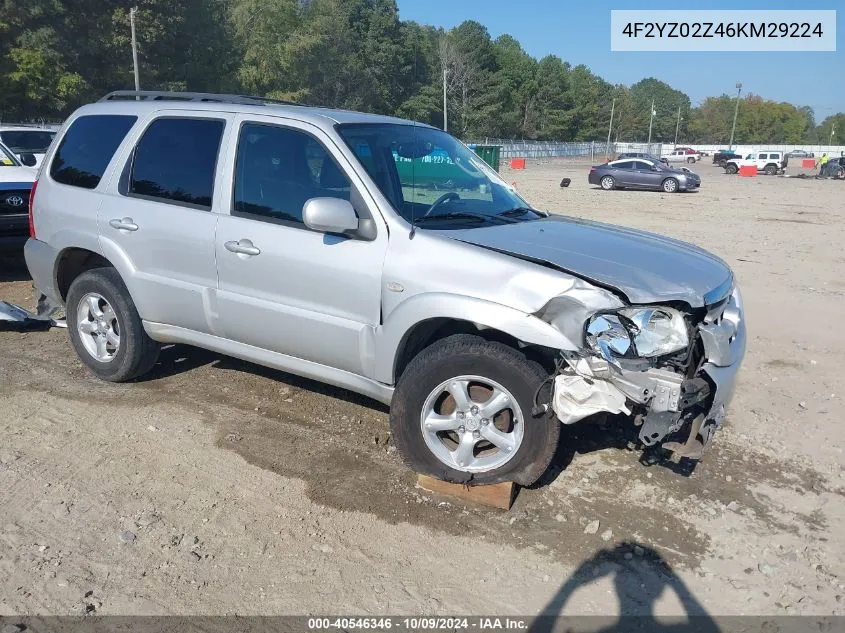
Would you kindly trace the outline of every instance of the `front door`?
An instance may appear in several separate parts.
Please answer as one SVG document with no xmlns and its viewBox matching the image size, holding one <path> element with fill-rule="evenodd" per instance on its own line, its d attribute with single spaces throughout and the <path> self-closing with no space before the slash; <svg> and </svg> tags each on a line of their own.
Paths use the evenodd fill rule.
<svg viewBox="0 0 845 633">
<path fill-rule="evenodd" d="M 653 188 L 659 186 L 663 178 L 664 172 L 655 170 L 652 163 L 640 160 L 636 160 L 634 165 L 636 173 L 636 181 L 640 187 L 649 188 Z"/>
<path fill-rule="evenodd" d="M 219 334 L 233 340 L 362 375 L 372 375 L 374 328 L 380 324 L 382 266 L 387 246 L 387 232 L 372 204 L 364 201 L 362 184 L 348 163 L 321 129 L 305 124 L 272 117 L 244 116 L 239 123 L 231 175 L 231 205 L 228 213 L 220 216 L 215 243 L 218 272 L 217 308 L 219 319 L 215 322 Z M 352 201 L 360 218 L 373 218 L 378 230 L 372 241 L 313 231 L 303 224 L 303 207 L 308 198 L 337 197 Z"/>
</svg>

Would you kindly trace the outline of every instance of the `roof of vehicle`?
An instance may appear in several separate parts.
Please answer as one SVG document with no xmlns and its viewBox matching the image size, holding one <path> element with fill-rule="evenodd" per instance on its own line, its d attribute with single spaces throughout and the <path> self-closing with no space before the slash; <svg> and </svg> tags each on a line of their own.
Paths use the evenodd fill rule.
<svg viewBox="0 0 845 633">
<path fill-rule="evenodd" d="M 282 102 L 275 102 L 257 97 L 244 97 L 237 95 L 204 95 L 200 93 L 158 93 L 121 91 L 116 93 L 111 93 L 98 102 L 83 106 L 77 112 L 78 114 L 109 113 L 144 114 L 160 110 L 186 110 L 216 112 L 232 112 L 285 117 L 318 125 L 358 123 L 387 123 L 413 125 L 424 127 L 433 127 L 426 124 L 390 116 Z M 135 94 L 142 95 L 154 95 L 137 101 L 130 97 Z"/>
<path fill-rule="evenodd" d="M 16 126 L 10 126 L 0 125 L 0 132 L 14 131 L 17 132 L 27 132 L 27 131 L 44 133 L 45 132 L 56 133 L 56 130 L 44 127 Z"/>
</svg>

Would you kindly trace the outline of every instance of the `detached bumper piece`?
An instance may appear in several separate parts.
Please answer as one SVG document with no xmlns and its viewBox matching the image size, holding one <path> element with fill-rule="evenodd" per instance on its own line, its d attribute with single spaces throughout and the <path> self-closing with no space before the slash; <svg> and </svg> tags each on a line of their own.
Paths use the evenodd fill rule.
<svg viewBox="0 0 845 633">
<path fill-rule="evenodd" d="M 11 327 L 17 329 L 47 329 L 51 327 L 67 327 L 66 322 L 62 320 L 54 320 L 49 314 L 45 315 L 36 315 L 15 304 L 10 303 L 6 301 L 0 301 L 0 326 Z M 39 306 L 39 312 L 41 312 L 41 306 Z"/>
</svg>

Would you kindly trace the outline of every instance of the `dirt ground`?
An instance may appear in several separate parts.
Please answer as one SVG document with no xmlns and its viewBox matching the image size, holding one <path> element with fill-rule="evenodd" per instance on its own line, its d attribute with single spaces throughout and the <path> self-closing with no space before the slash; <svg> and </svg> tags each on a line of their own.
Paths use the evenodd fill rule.
<svg viewBox="0 0 845 633">
<path fill-rule="evenodd" d="M 727 176 L 707 163 L 697 166 L 704 185 L 698 193 L 603 192 L 586 184 L 586 163 L 529 160 L 527 170 L 501 172 L 540 208 L 651 230 L 693 242 L 717 253 L 733 266 L 744 294 L 749 330 L 748 352 L 728 419 L 706 459 L 692 471 L 640 463 L 640 454 L 627 448 L 627 435 L 616 427 L 566 427 L 553 469 L 540 485 L 521 492 L 511 512 L 473 507 L 417 489 L 391 444 L 385 407 L 353 394 L 196 349 L 175 346 L 165 349 L 152 375 L 134 384 L 115 385 L 94 380 L 75 357 L 64 330 L 0 333 L 0 614 L 531 614 L 562 611 L 569 614 L 845 614 L 845 476 L 842 423 L 845 284 L 845 182 Z M 27 270 L 7 259 L 0 269 L 0 298 L 34 306 Z M 573 178 L 570 188 L 558 186 L 562 177 Z"/>
</svg>

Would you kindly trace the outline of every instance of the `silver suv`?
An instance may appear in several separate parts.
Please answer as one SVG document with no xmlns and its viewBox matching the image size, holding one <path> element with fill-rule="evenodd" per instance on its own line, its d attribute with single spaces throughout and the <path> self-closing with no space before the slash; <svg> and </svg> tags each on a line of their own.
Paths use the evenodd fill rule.
<svg viewBox="0 0 845 633">
<path fill-rule="evenodd" d="M 119 92 L 79 109 L 68 119 L 47 154 L 33 192 L 26 260 L 36 285 L 49 299 L 66 306 L 71 342 L 82 361 L 101 379 L 127 382 L 151 370 L 163 342 L 194 345 L 349 389 L 388 404 L 395 445 L 410 468 L 448 480 L 474 484 L 510 480 L 527 486 L 539 478 L 553 458 L 562 424 L 613 413 L 638 425 L 643 446 L 661 445 L 679 457 L 699 458 L 724 417 L 746 344 L 740 295 L 727 264 L 695 246 L 647 233 L 537 211 L 462 143 L 438 129 L 395 118 L 224 95 Z"/>
</svg>

